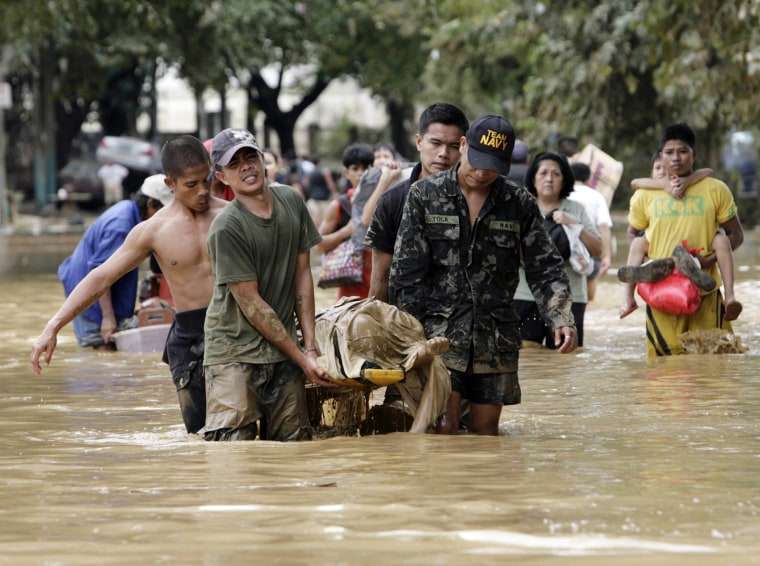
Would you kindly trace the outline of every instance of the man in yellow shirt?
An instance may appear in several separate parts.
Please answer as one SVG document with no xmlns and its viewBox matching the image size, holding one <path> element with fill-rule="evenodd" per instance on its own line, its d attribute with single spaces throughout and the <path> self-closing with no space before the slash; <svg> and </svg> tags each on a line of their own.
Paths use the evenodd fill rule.
<svg viewBox="0 0 760 566">
<path fill-rule="evenodd" d="M 731 191 L 723 182 L 710 176 L 686 188 L 683 198 L 675 199 L 663 191 L 636 191 L 630 202 L 628 233 L 633 236 L 643 230 L 649 243 L 649 258 L 656 259 L 670 257 L 675 247 L 685 240 L 687 249 L 697 250 L 696 256 L 702 266 L 718 283 L 712 291 L 703 291 L 700 306 L 691 316 L 673 315 L 647 307 L 647 352 L 650 357 L 683 353 L 677 336 L 691 330 L 721 328 L 730 332 L 732 327 L 723 317 L 725 307 L 720 291 L 720 280 L 715 257 L 711 244 L 718 229 L 722 227 L 734 250 L 743 243 L 743 231 Z M 684 177 L 691 173 L 697 153 L 695 149 L 696 136 L 688 124 L 674 124 L 665 128 L 660 139 L 660 150 L 669 174 Z"/>
</svg>

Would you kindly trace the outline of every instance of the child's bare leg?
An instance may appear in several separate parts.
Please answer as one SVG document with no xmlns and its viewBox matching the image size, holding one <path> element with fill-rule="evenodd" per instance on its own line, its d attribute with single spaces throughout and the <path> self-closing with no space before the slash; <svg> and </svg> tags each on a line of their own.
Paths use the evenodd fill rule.
<svg viewBox="0 0 760 566">
<path fill-rule="evenodd" d="M 715 253 L 722 280 L 723 280 L 724 292 L 725 312 L 724 319 L 728 321 L 734 320 L 738 317 L 742 310 L 742 304 L 736 300 L 734 292 L 734 272 L 733 255 L 730 242 L 727 236 L 719 232 L 715 236 L 712 243 L 712 248 Z"/>
<path fill-rule="evenodd" d="M 644 236 L 640 236 L 633 239 L 630 244 L 627 262 L 627 266 L 640 266 L 644 261 L 648 253 L 649 244 Z M 624 288 L 623 301 L 619 311 L 619 315 L 621 319 L 628 315 L 638 308 L 634 295 L 636 282 L 626 282 Z"/>
</svg>

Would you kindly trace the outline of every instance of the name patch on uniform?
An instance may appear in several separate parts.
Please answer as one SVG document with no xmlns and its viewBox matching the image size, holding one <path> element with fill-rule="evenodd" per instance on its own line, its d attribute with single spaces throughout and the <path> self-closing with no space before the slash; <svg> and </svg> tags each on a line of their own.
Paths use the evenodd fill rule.
<svg viewBox="0 0 760 566">
<path fill-rule="evenodd" d="M 455 225 L 459 225 L 459 217 L 457 216 L 440 215 L 432 214 L 425 214 L 425 224 L 438 224 Z"/>
<path fill-rule="evenodd" d="M 519 223 L 514 221 L 509 221 L 491 220 L 488 227 L 492 230 L 499 230 L 513 232 L 519 232 Z"/>
</svg>

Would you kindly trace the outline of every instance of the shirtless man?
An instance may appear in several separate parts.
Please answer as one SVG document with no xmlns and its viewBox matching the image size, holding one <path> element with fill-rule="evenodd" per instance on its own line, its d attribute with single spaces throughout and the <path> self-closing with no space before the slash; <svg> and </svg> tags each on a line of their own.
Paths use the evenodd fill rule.
<svg viewBox="0 0 760 566">
<path fill-rule="evenodd" d="M 122 244 L 107 261 L 89 273 L 74 289 L 34 343 L 31 359 L 32 368 L 37 375 L 41 372 L 40 357 L 48 366 L 56 349 L 58 332 L 100 297 L 121 276 L 139 266 L 150 254 L 154 254 L 169 285 L 177 310 L 175 322 L 169 335 L 164 360 L 169 363 L 178 392 L 180 408 L 188 432 L 198 432 L 205 420 L 205 388 L 202 369 L 203 337 L 203 323 L 213 290 L 213 278 L 206 242 L 209 225 L 227 202 L 211 196 L 209 187 L 212 171 L 208 154 L 199 139 L 185 135 L 173 139 L 166 143 L 162 151 L 162 166 L 166 175 L 166 185 L 175 192 L 174 200 L 149 219 L 135 226 Z"/>
</svg>

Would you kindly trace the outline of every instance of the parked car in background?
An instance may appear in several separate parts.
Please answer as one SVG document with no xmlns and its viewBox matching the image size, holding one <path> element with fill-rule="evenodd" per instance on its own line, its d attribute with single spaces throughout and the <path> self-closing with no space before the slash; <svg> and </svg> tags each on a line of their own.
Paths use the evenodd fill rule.
<svg viewBox="0 0 760 566">
<path fill-rule="evenodd" d="M 122 136 L 104 136 L 99 142 L 96 152 L 96 158 L 100 163 L 105 163 L 111 160 L 133 170 L 151 175 L 159 172 L 161 168 L 160 159 L 161 148 L 156 144 L 142 139 Z"/>
<path fill-rule="evenodd" d="M 144 179 L 149 176 L 161 171 L 160 155 L 161 149 L 158 144 L 137 138 L 122 136 L 104 136 L 100 141 L 96 150 L 96 159 L 101 165 L 111 161 L 123 165 L 129 169 L 129 175 L 123 182 L 124 198 L 128 198 L 140 188 Z"/>
<path fill-rule="evenodd" d="M 96 209 L 104 205 L 104 186 L 97 174 L 101 164 L 96 161 L 83 159 L 71 159 L 64 167 L 59 170 L 57 176 L 58 188 L 64 190 L 76 200 L 77 204 L 88 209 Z"/>
</svg>

